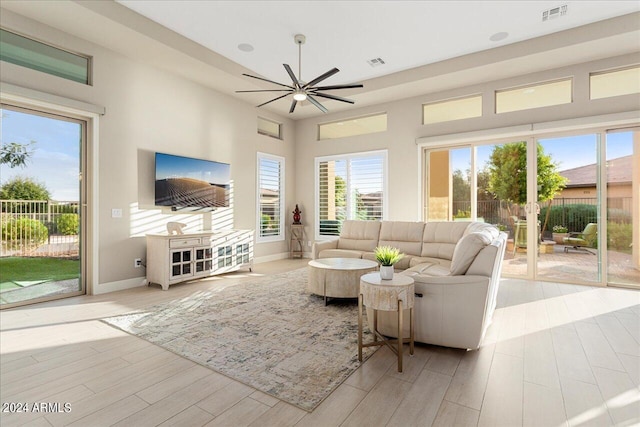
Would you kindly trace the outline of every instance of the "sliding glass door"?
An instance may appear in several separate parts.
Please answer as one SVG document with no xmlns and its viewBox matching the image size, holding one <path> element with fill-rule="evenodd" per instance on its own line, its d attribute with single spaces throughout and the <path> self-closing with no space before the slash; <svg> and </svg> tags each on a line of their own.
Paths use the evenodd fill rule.
<svg viewBox="0 0 640 427">
<path fill-rule="evenodd" d="M 429 148 L 424 151 L 425 219 L 429 221 L 441 220 L 454 221 L 475 220 L 490 223 L 509 234 L 509 238 L 503 266 L 505 276 L 575 283 L 637 286 L 640 282 L 640 246 L 638 225 L 640 220 L 640 131 L 634 130 L 607 133 L 603 131 L 581 134 L 558 135 L 524 138 L 520 140 L 470 144 L 466 146 Z"/>
<path fill-rule="evenodd" d="M 29 110 L 1 104 L 0 211 L 1 242 L 0 247 L 0 304 L 2 308 L 76 295 L 84 293 L 83 261 L 82 257 L 84 220 L 83 213 L 84 189 L 81 178 L 83 171 L 83 158 L 85 139 L 85 122 L 40 111 Z"/>
<path fill-rule="evenodd" d="M 618 285 L 640 287 L 640 158 L 640 129 L 632 129 L 606 133 L 606 202 L 606 257 L 607 282 Z"/>
<path fill-rule="evenodd" d="M 536 278 L 552 281 L 591 283 L 601 282 L 601 255 L 598 249 L 598 228 L 602 205 L 599 190 L 597 151 L 601 134 L 591 133 L 583 135 L 573 135 L 538 139 L 538 144 L 542 151 L 542 155 L 538 157 L 538 173 L 532 179 L 536 180 L 537 199 L 539 206 L 538 222 L 540 226 L 539 253 L 536 259 Z"/>
</svg>

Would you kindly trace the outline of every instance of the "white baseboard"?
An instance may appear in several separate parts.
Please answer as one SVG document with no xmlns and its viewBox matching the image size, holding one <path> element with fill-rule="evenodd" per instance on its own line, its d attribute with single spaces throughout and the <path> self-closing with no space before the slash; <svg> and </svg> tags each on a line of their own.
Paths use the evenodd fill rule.
<svg viewBox="0 0 640 427">
<path fill-rule="evenodd" d="M 285 253 L 281 253 L 270 255 L 254 258 L 254 264 L 256 264 L 285 259 L 289 257 L 289 253 L 287 252 L 283 252 Z"/>
<path fill-rule="evenodd" d="M 256 264 L 268 262 L 275 261 L 283 259 L 287 259 L 291 256 L 289 252 L 283 252 L 285 253 L 280 253 L 261 257 L 255 258 L 254 259 L 254 264 Z M 311 252 L 304 252 L 303 254 L 303 258 L 307 258 L 310 259 L 311 257 Z"/>
<path fill-rule="evenodd" d="M 117 281 L 112 282 L 102 283 L 97 286 L 94 286 L 93 295 L 97 295 L 112 292 L 143 286 L 147 285 L 146 277 L 139 277 Z"/>
<path fill-rule="evenodd" d="M 97 295 L 112 292 L 139 287 L 147 285 L 146 277 L 139 277 L 100 284 L 93 289 L 93 295 Z M 254 264 L 256 264 L 286 259 L 290 256 L 289 252 L 280 253 L 256 258 L 254 258 Z M 311 252 L 303 252 L 303 258 L 311 258 Z"/>
</svg>

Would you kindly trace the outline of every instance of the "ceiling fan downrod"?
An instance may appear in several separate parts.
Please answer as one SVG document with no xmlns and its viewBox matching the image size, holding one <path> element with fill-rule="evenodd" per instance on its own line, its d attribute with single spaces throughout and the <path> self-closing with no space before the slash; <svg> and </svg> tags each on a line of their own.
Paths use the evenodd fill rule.
<svg viewBox="0 0 640 427">
<path fill-rule="evenodd" d="M 294 37 L 294 42 L 298 45 L 299 57 L 299 67 L 298 78 L 299 82 L 302 82 L 301 73 L 301 46 L 306 42 L 306 38 L 304 35 L 300 34 L 296 34 Z"/>
</svg>

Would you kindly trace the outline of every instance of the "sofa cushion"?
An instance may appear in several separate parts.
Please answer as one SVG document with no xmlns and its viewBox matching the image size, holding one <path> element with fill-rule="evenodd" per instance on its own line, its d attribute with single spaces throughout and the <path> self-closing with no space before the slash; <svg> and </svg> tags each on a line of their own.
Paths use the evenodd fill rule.
<svg viewBox="0 0 640 427">
<path fill-rule="evenodd" d="M 352 250 L 336 249 L 327 249 L 319 252 L 319 258 L 362 258 L 363 251 Z"/>
<path fill-rule="evenodd" d="M 470 222 L 427 222 L 425 226 L 422 240 L 423 242 L 421 254 L 422 257 L 427 257 L 445 259 L 451 261 L 456 244 L 463 236 Z"/>
<path fill-rule="evenodd" d="M 427 257 L 413 257 L 410 259 L 410 263 L 409 267 L 412 268 L 418 265 L 426 263 L 430 263 L 440 265 L 449 269 L 452 261 L 437 258 Z"/>
<path fill-rule="evenodd" d="M 374 221 L 348 220 L 343 222 L 342 228 L 338 244 L 338 249 L 356 250 L 363 252 L 372 252 L 378 244 L 380 229 L 380 221 Z"/>
<path fill-rule="evenodd" d="M 491 243 L 491 240 L 488 233 L 480 232 L 475 232 L 466 235 L 458 242 L 455 248 L 451 262 L 450 271 L 451 275 L 464 275 L 478 254 L 483 248 Z"/>
<path fill-rule="evenodd" d="M 383 221 L 380 230 L 379 246 L 390 246 L 399 249 L 402 254 L 418 256 L 421 255 L 422 239 L 424 228 L 424 222 Z"/>
<path fill-rule="evenodd" d="M 440 265 L 435 263 L 431 263 L 427 262 L 422 264 L 417 265 L 401 273 L 401 274 L 410 276 L 415 279 L 421 276 L 440 277 L 451 275 L 449 269 Z"/>
</svg>

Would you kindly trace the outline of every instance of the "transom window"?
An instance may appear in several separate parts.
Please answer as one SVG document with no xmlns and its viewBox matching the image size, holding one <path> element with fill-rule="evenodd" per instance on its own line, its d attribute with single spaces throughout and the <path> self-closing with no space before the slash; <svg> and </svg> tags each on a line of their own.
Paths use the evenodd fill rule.
<svg viewBox="0 0 640 427">
<path fill-rule="evenodd" d="M 318 139 L 322 140 L 340 138 L 382 132 L 387 130 L 387 113 L 381 113 L 372 115 L 342 120 L 334 122 L 318 124 Z"/>
<path fill-rule="evenodd" d="M 25 37 L 0 28 L 0 60 L 84 84 L 90 84 L 90 58 L 80 55 Z"/>
<path fill-rule="evenodd" d="M 277 139 L 282 139 L 282 125 L 274 121 L 260 117 L 258 117 L 258 124 L 257 129 L 259 134 L 270 136 Z"/>
<path fill-rule="evenodd" d="M 640 93 L 640 67 L 637 66 L 628 68 L 590 74 L 590 99 L 598 99 L 629 94 Z"/>
<path fill-rule="evenodd" d="M 430 103 L 423 105 L 423 124 L 430 124 L 482 116 L 482 95 L 473 96 Z"/>
<path fill-rule="evenodd" d="M 530 85 L 515 88 L 496 91 L 495 95 L 496 107 L 496 113 L 503 113 L 564 104 L 568 104 L 572 102 L 572 78 Z"/>
<path fill-rule="evenodd" d="M 386 218 L 387 190 L 387 150 L 381 151 L 316 158 L 315 163 L 316 187 L 316 238 L 339 235 L 343 221 L 348 219 L 367 220 L 382 220 Z"/>
</svg>

